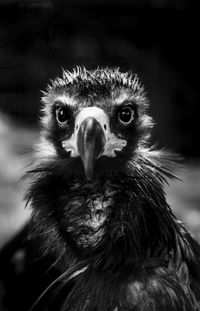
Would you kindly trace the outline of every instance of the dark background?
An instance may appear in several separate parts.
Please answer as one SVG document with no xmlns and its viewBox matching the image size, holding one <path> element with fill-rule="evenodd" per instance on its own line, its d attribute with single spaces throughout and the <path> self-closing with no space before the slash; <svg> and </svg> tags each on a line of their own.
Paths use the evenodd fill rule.
<svg viewBox="0 0 200 311">
<path fill-rule="evenodd" d="M 98 66 L 120 66 L 122 71 L 131 70 L 138 73 L 144 84 L 152 103 L 152 112 L 157 124 L 155 139 L 159 139 L 160 145 L 173 148 L 188 157 L 200 157 L 199 132 L 199 51 L 199 11 L 194 1 L 184 0 L 90 0 L 0 0 L 0 109 L 7 112 L 15 118 L 27 123 L 35 124 L 41 95 L 40 90 L 44 89 L 49 79 L 61 74 L 61 67 L 69 69 L 76 65 L 84 65 L 88 68 L 94 68 Z"/>
<path fill-rule="evenodd" d="M 144 84 L 151 103 L 151 111 L 156 123 L 152 141 L 158 142 L 158 146 L 166 147 L 182 154 L 188 167 L 184 172 L 178 170 L 174 171 L 183 179 L 183 183 L 170 183 L 170 189 L 166 188 L 168 200 L 172 205 L 176 214 L 189 225 L 196 237 L 200 240 L 200 168 L 199 161 L 200 155 L 199 122 L 199 63 L 199 11 L 195 1 L 183 0 L 36 0 L 0 0 L 0 246 L 8 240 L 28 217 L 29 211 L 24 210 L 23 194 L 26 183 L 18 180 L 23 171 L 23 166 L 27 159 L 32 158 L 32 148 L 37 132 L 41 90 L 44 90 L 49 80 L 61 75 L 61 67 L 71 70 L 75 65 L 83 65 L 94 70 L 98 66 L 119 66 L 122 71 L 132 70 L 138 74 Z M 21 157 L 25 152 L 27 157 Z"/>
</svg>

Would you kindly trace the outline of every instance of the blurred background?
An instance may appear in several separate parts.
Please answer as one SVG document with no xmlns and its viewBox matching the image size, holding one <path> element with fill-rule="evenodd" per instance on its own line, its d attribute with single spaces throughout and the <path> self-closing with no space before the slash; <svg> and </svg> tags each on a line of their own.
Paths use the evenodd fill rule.
<svg viewBox="0 0 200 311">
<path fill-rule="evenodd" d="M 175 214 L 186 223 L 196 238 L 200 241 L 200 181 L 199 98 L 199 75 L 199 13 L 195 1 L 183 0 L 60 0 L 0 0 L 0 247 L 16 233 L 29 216 L 29 209 L 24 209 L 23 194 L 27 184 L 20 179 L 27 161 L 32 158 L 32 147 L 37 136 L 41 90 L 45 89 L 48 80 L 61 75 L 61 67 L 71 70 L 76 65 L 83 65 L 90 69 L 100 66 L 119 66 L 122 71 L 131 70 L 138 73 L 145 86 L 148 96 L 151 101 L 151 111 L 156 123 L 152 141 L 157 142 L 159 146 L 166 147 L 182 154 L 185 159 L 186 168 L 175 172 L 183 181 L 172 181 L 166 189 L 168 201 L 173 207 Z"/>
</svg>

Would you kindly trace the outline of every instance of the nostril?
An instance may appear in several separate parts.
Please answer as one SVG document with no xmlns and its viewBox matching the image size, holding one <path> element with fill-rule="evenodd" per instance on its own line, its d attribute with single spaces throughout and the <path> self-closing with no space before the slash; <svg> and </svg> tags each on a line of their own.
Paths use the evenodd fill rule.
<svg viewBox="0 0 200 311">
<path fill-rule="evenodd" d="M 78 123 L 75 128 L 77 131 L 78 129 Z"/>
<path fill-rule="evenodd" d="M 107 130 L 107 127 L 105 123 L 104 125 L 104 129 Z"/>
</svg>

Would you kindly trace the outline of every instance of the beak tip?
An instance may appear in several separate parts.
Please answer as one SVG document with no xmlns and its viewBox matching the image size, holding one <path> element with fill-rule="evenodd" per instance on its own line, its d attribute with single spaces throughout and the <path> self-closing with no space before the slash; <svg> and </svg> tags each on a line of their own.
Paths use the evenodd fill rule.
<svg viewBox="0 0 200 311">
<path fill-rule="evenodd" d="M 93 171 L 88 171 L 86 168 L 85 170 L 85 174 L 87 181 L 91 182 L 90 181 L 92 180 L 93 176 Z"/>
</svg>

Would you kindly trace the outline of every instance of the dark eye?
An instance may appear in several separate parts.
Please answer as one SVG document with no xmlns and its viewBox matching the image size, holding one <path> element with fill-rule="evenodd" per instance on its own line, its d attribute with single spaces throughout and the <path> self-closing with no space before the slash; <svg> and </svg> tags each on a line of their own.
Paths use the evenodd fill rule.
<svg viewBox="0 0 200 311">
<path fill-rule="evenodd" d="M 124 107 L 122 107 L 120 111 L 118 113 L 118 120 L 119 120 L 121 124 L 127 125 L 131 123 L 134 119 L 134 111 L 132 107 L 128 106 Z"/>
<path fill-rule="evenodd" d="M 58 109 L 57 107 L 56 114 L 56 118 L 58 122 L 63 124 L 69 122 L 71 117 L 70 112 L 66 107 L 59 107 Z"/>
</svg>

